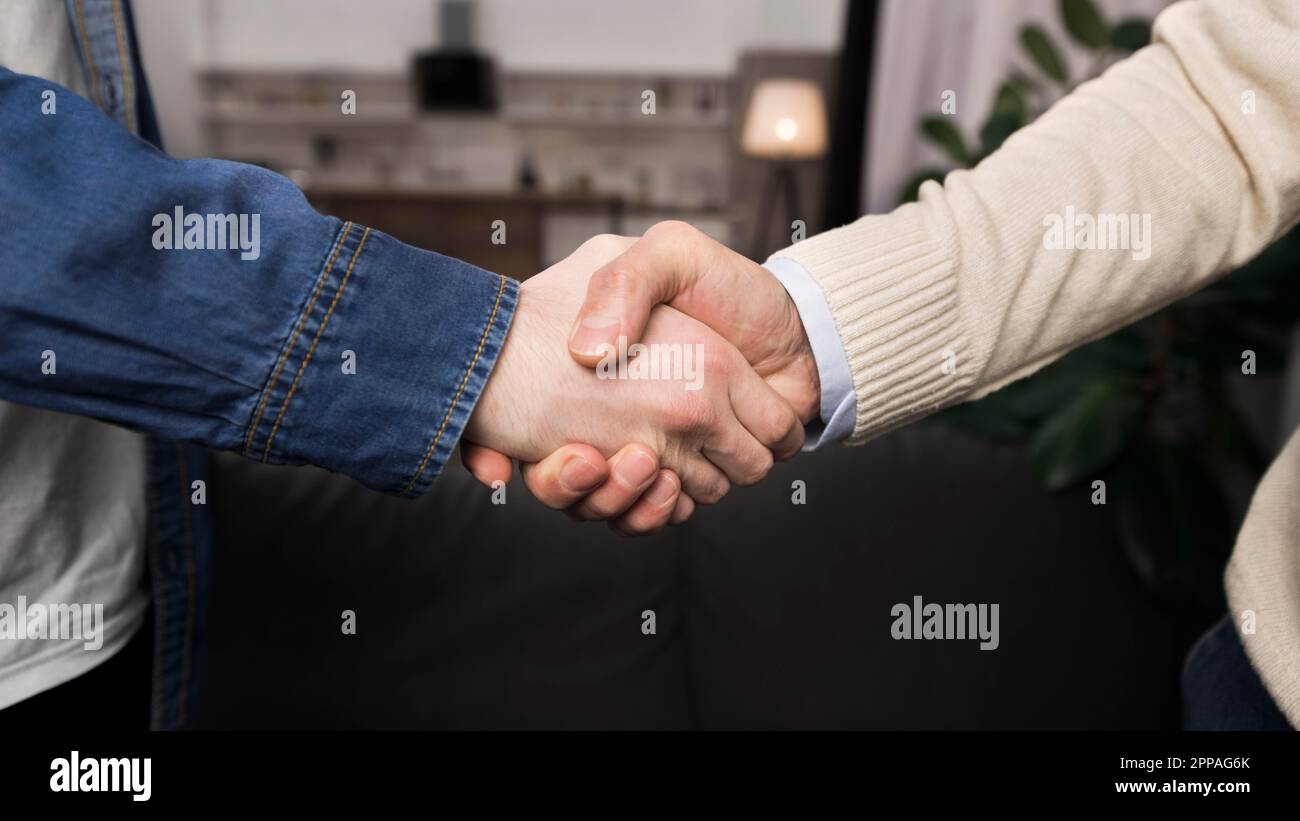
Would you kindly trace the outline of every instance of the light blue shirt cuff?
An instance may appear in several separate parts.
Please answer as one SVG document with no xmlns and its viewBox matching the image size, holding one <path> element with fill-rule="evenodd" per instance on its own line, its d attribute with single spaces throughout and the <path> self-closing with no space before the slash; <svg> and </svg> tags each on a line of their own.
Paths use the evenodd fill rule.
<svg viewBox="0 0 1300 821">
<path fill-rule="evenodd" d="M 808 424 L 804 451 L 811 451 L 825 443 L 845 439 L 852 433 L 856 417 L 856 399 L 848 360 L 823 289 L 801 264 L 787 258 L 773 258 L 763 264 L 784 287 L 795 304 L 811 346 L 818 369 L 821 395 L 820 420 Z"/>
</svg>

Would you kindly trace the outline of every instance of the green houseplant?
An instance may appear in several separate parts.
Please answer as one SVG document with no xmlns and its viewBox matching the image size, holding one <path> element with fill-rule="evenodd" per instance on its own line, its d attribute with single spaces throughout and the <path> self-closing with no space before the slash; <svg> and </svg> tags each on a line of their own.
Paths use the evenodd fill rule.
<svg viewBox="0 0 1300 821">
<path fill-rule="evenodd" d="M 1206 608 L 1222 607 L 1221 573 L 1243 510 L 1227 491 L 1225 476 L 1259 477 L 1268 463 L 1268 453 L 1256 440 L 1232 396 L 1230 380 L 1248 378 L 1242 363 L 1252 360 L 1257 374 L 1279 371 L 1285 364 L 1284 332 L 1300 315 L 1300 240 L 1294 230 L 1247 266 L 1218 283 L 1139 322 L 1073 352 L 1035 374 L 981 400 L 949 409 L 936 419 L 987 438 L 1024 444 L 1035 475 L 1047 490 L 1060 491 L 1103 481 L 1120 542 L 1143 585 L 1166 600 Z M 1136 18 L 1110 24 L 1090 0 L 1060 0 L 1065 31 L 1093 57 L 1088 73 L 1073 79 L 1050 36 L 1040 26 L 1026 25 L 1018 40 L 1036 73 L 1016 72 L 997 89 L 989 115 L 972 144 L 946 118 L 932 115 L 920 123 L 920 133 L 945 151 L 957 168 L 973 166 L 1045 109 L 1053 99 L 1150 41 L 1150 23 Z M 913 200 L 924 180 L 942 178 L 942 169 L 924 169 L 908 181 L 900 197 Z"/>
</svg>

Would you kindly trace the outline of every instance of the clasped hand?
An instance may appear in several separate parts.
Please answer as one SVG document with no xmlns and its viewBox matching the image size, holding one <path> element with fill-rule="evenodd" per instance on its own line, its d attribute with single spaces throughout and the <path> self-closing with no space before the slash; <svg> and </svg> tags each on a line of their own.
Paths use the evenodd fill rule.
<svg viewBox="0 0 1300 821">
<path fill-rule="evenodd" d="M 765 477 L 775 460 L 791 458 L 803 444 L 803 424 L 817 415 L 820 397 L 817 369 L 800 317 L 784 288 L 767 270 L 683 223 L 665 222 L 654 226 L 639 239 L 604 235 L 589 240 L 566 259 L 523 283 L 510 333 L 467 426 L 462 443 L 462 460 L 485 485 L 510 479 L 512 457 L 519 460 L 527 487 L 544 503 L 582 520 L 608 520 L 615 530 L 628 534 L 652 533 L 690 518 L 696 504 L 714 504 L 734 485 L 751 485 Z"/>
</svg>

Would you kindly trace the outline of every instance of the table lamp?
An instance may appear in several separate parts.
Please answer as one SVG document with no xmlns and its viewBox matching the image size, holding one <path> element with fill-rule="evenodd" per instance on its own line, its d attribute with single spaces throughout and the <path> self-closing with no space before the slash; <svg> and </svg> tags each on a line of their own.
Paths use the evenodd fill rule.
<svg viewBox="0 0 1300 821">
<path fill-rule="evenodd" d="M 766 78 L 755 85 L 742 131 L 741 146 L 745 154 L 770 162 L 769 174 L 759 203 L 752 257 L 756 258 L 765 251 L 766 234 L 770 226 L 771 211 L 778 196 L 783 196 L 790 218 L 799 218 L 799 200 L 794 161 L 816 158 L 825 152 L 827 145 L 826 113 L 822 91 L 815 82 L 793 78 Z"/>
</svg>

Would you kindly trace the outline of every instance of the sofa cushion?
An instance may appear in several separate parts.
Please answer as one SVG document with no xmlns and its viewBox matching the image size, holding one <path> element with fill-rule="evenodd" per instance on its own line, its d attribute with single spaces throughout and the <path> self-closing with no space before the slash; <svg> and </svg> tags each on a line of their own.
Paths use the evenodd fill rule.
<svg viewBox="0 0 1300 821">
<path fill-rule="evenodd" d="M 312 468 L 272 467 L 222 455 L 216 459 L 209 497 L 215 522 L 208 698 L 197 727 L 343 728 L 682 727 L 688 721 L 676 582 L 679 572 L 680 531 L 638 541 L 617 536 L 600 524 L 576 524 L 535 502 L 516 477 L 501 506 L 457 464 L 439 478 L 431 492 L 413 502 L 368 491 L 347 478 Z M 355 611 L 357 634 L 342 635 L 342 611 Z M 655 634 L 642 633 L 642 612 L 655 610 Z"/>
</svg>

